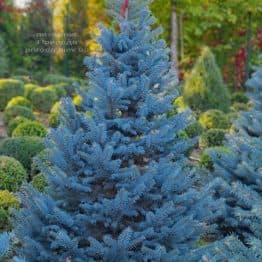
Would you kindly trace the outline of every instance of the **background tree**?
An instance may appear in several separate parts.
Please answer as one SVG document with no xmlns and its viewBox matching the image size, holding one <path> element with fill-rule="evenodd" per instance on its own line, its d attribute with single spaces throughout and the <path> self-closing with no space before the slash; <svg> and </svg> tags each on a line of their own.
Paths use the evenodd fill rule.
<svg viewBox="0 0 262 262">
<path fill-rule="evenodd" d="M 185 83 L 183 91 L 183 95 L 185 100 L 193 110 L 197 112 L 201 112 L 205 111 L 209 109 L 218 109 L 225 112 L 229 112 L 230 102 L 230 97 L 229 92 L 223 81 L 221 73 L 216 63 L 215 58 L 208 47 L 204 47 L 202 51 L 201 55 L 197 61 L 193 69 Z"/>
</svg>

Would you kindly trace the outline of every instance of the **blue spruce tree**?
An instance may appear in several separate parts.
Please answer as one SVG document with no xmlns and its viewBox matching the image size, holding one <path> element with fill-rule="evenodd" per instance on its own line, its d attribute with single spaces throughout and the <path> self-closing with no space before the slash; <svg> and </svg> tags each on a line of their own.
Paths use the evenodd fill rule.
<svg viewBox="0 0 262 262">
<path fill-rule="evenodd" d="M 244 244 L 251 247 L 246 254 L 252 254 L 255 260 L 246 258 L 238 261 L 260 261 L 261 257 L 262 239 L 262 170 L 261 166 L 262 160 L 262 131 L 261 127 L 262 103 L 262 67 L 256 69 L 252 77 L 247 83 L 249 87 L 249 95 L 252 101 L 253 106 L 251 111 L 245 112 L 241 112 L 240 118 L 235 124 L 235 129 L 233 133 L 228 136 L 225 144 L 228 148 L 228 152 L 220 152 L 212 150 L 209 151 L 214 163 L 214 174 L 223 178 L 224 182 L 217 186 L 216 190 L 226 199 L 228 215 L 224 217 L 223 225 L 223 229 L 230 233 L 234 232 Z M 231 237 L 229 241 L 235 243 L 232 247 L 232 251 L 236 254 L 239 252 L 244 252 L 236 238 Z"/>
<path fill-rule="evenodd" d="M 23 187 L 20 194 L 22 209 L 15 214 L 13 241 L 19 241 L 21 246 L 16 249 L 16 255 L 25 258 L 25 262 L 96 261 L 193 261 L 193 258 L 187 259 L 206 226 L 213 222 L 214 218 L 222 215 L 220 207 L 222 203 L 214 200 L 212 183 L 199 190 L 198 178 L 186 160 L 185 154 L 192 142 L 184 139 L 180 134 L 188 125 L 192 118 L 189 112 L 182 112 L 167 119 L 167 113 L 173 108 L 172 103 L 177 94 L 169 88 L 177 80 L 170 72 L 169 54 L 164 40 L 156 40 L 161 29 L 149 30 L 155 21 L 148 8 L 149 1 L 135 0 L 129 1 L 109 1 L 111 15 L 115 18 L 118 34 L 101 26 L 102 33 L 99 40 L 104 53 L 99 57 L 85 58 L 91 89 L 85 96 L 85 109 L 91 112 L 92 117 L 87 116 L 84 112 L 77 112 L 70 99 L 62 100 L 61 124 L 57 129 L 51 130 L 46 142 L 48 150 L 48 160 L 43 162 L 38 161 L 40 169 L 48 178 L 47 194 L 40 193 L 27 185 Z"/>
</svg>

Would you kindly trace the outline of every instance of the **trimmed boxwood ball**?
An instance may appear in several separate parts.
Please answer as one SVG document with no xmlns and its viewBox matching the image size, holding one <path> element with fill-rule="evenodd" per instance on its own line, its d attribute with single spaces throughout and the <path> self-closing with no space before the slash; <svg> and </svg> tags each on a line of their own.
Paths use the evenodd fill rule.
<svg viewBox="0 0 262 262">
<path fill-rule="evenodd" d="M 34 90 L 38 88 L 39 88 L 41 87 L 35 84 L 26 84 L 25 87 L 24 96 L 30 100 L 31 100 L 31 96 L 33 91 Z"/>
<path fill-rule="evenodd" d="M 249 110 L 249 104 L 243 103 L 241 103 L 235 102 L 232 107 L 232 109 L 231 107 L 232 112 L 247 111 Z"/>
<path fill-rule="evenodd" d="M 223 143 L 225 136 L 225 130 L 219 129 L 211 129 L 207 131 L 201 136 L 199 143 L 199 146 L 202 148 L 218 146 L 221 146 Z"/>
<path fill-rule="evenodd" d="M 198 122 L 196 122 L 188 126 L 185 130 L 185 132 L 189 138 L 193 138 L 202 134 L 203 133 L 203 129 L 202 125 Z"/>
<path fill-rule="evenodd" d="M 236 92 L 232 94 L 231 98 L 231 102 L 234 103 L 242 103 L 247 104 L 249 102 L 249 98 L 247 97 L 245 93 L 241 92 Z"/>
<path fill-rule="evenodd" d="M 7 133 L 10 137 L 11 136 L 13 131 L 18 125 L 27 121 L 31 121 L 30 120 L 26 118 L 21 116 L 18 116 L 8 122 Z"/>
<path fill-rule="evenodd" d="M 42 192 L 46 191 L 45 190 L 48 185 L 47 179 L 44 174 L 41 173 L 33 177 L 32 182 L 31 180 L 31 184 L 39 191 Z"/>
<path fill-rule="evenodd" d="M 223 129 L 227 129 L 230 127 L 230 123 L 226 114 L 219 110 L 216 110 L 213 109 L 209 110 L 200 115 L 199 119 L 199 123 L 206 129 L 216 128 Z"/>
<path fill-rule="evenodd" d="M 0 156 L 0 190 L 8 190 L 12 192 L 14 192 L 18 190 L 23 181 L 26 181 L 28 176 L 26 171 L 20 162 L 15 159 L 11 157 L 5 156 Z"/>
<path fill-rule="evenodd" d="M 4 111 L 4 118 L 3 118 L 5 123 L 9 123 L 12 119 L 18 116 L 21 116 L 31 120 L 35 120 L 35 117 L 31 109 L 28 108 L 23 106 L 18 105 L 14 105 L 14 106 L 7 107 Z"/>
<path fill-rule="evenodd" d="M 30 174 L 31 171 L 31 166 L 34 155 L 35 156 L 41 152 L 46 147 L 44 147 L 42 139 L 38 137 L 14 137 L 16 138 L 12 138 L 6 139 L 0 148 L 0 155 L 4 155 L 12 157 L 19 161 Z"/>
<path fill-rule="evenodd" d="M 58 97 L 61 98 L 67 96 L 67 92 L 63 83 L 59 83 L 61 84 L 56 84 L 47 86 L 46 88 L 49 88 L 55 91 Z"/>
<path fill-rule="evenodd" d="M 9 107 L 16 105 L 27 107 L 27 108 L 32 109 L 32 107 L 33 107 L 31 102 L 26 98 L 22 96 L 18 96 L 13 98 L 8 102 L 8 103 L 6 107 L 6 108 Z"/>
<path fill-rule="evenodd" d="M 38 88 L 33 90 L 31 96 L 31 100 L 35 108 L 40 111 L 45 113 L 49 113 L 53 105 L 57 100 L 58 98 L 56 93 L 55 90 L 53 90 L 49 88 Z"/>
<path fill-rule="evenodd" d="M 17 96 L 22 96 L 24 93 L 24 83 L 21 81 L 13 79 L 0 79 L 0 111 L 3 111 L 7 104 L 10 99 Z"/>
<path fill-rule="evenodd" d="M 11 228 L 9 219 L 10 217 L 10 209 L 13 208 L 19 208 L 19 203 L 18 199 L 14 196 L 15 195 L 7 190 L 0 190 L 0 231 L 9 231 Z"/>
<path fill-rule="evenodd" d="M 38 122 L 34 121 L 27 121 L 20 124 L 16 127 L 12 133 L 13 138 L 14 137 L 25 136 L 31 136 L 44 137 L 47 135 L 47 131 L 44 125 Z"/>
</svg>

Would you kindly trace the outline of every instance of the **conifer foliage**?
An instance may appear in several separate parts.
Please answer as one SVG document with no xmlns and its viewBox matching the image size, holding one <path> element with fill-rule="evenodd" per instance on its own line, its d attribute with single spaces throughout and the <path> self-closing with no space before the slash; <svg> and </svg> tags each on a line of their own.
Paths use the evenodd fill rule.
<svg viewBox="0 0 262 262">
<path fill-rule="evenodd" d="M 221 203 L 214 202 L 210 185 L 198 192 L 195 173 L 188 165 L 184 155 L 191 143 L 179 134 L 189 125 L 191 117 L 187 111 L 168 118 L 167 114 L 172 108 L 172 102 L 177 95 L 170 92 L 169 83 L 173 82 L 165 41 L 155 39 L 161 31 L 159 28 L 152 31 L 149 29 L 155 20 L 151 15 L 148 8 L 149 1 L 131 0 L 124 16 L 120 15 L 123 1 L 109 1 L 110 12 L 120 30 L 118 34 L 101 26 L 102 33 L 99 39 L 103 52 L 102 57 L 89 57 L 84 60 L 88 68 L 91 90 L 86 95 L 86 110 L 90 111 L 93 117 L 88 117 L 85 113 L 77 112 L 70 99 L 64 99 L 60 127 L 51 131 L 46 142 L 48 149 L 48 161 L 37 161 L 41 170 L 48 178 L 49 182 L 48 194 L 39 193 L 29 186 L 25 186 L 20 193 L 23 208 L 15 214 L 15 224 L 13 240 L 21 242 L 21 247 L 17 248 L 16 253 L 28 262 L 65 261 L 177 261 L 186 258 L 200 237 L 204 223 L 210 223 L 220 212 L 219 207 Z"/>
<path fill-rule="evenodd" d="M 191 73 L 186 81 L 184 88 L 183 93 L 185 100 L 193 110 L 199 112 L 203 112 L 210 109 L 217 109 L 225 112 L 229 112 L 230 102 L 230 97 L 229 92 L 223 81 L 222 75 L 219 68 L 216 63 L 214 56 L 208 47 L 204 47 L 202 51 L 201 55 L 198 59 Z"/>
<path fill-rule="evenodd" d="M 218 190 L 226 199 L 228 209 L 228 213 L 224 220 L 224 228 L 236 233 L 244 244 L 254 245 L 253 248 L 261 252 L 262 240 L 262 188 L 262 171 L 261 167 L 262 159 L 262 134 L 261 130 L 262 100 L 262 67 L 256 69 L 252 77 L 247 83 L 249 87 L 249 95 L 254 106 L 250 112 L 242 112 L 240 118 L 235 124 L 235 131 L 227 137 L 226 144 L 228 151 L 227 153 L 210 150 L 210 154 L 214 162 L 215 174 L 223 178 L 226 183 L 220 185 Z"/>
</svg>

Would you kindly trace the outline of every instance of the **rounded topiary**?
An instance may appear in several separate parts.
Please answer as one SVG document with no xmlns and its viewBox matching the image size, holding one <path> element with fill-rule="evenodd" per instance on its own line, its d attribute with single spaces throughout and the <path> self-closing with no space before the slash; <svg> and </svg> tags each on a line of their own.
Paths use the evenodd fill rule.
<svg viewBox="0 0 262 262">
<path fill-rule="evenodd" d="M 185 130 L 185 132 L 189 138 L 191 138 L 201 135 L 203 133 L 203 129 L 202 125 L 198 122 L 196 122 L 188 126 Z"/>
<path fill-rule="evenodd" d="M 242 103 L 247 104 L 249 102 L 249 98 L 247 97 L 245 93 L 241 92 L 235 92 L 234 94 L 233 92 L 231 99 L 232 103 Z"/>
<path fill-rule="evenodd" d="M 192 109 L 198 113 L 203 112 L 212 108 L 222 110 L 220 111 L 228 112 L 230 108 L 230 95 L 228 90 L 223 81 L 222 75 L 219 68 L 216 63 L 214 56 L 208 47 L 204 47 L 202 51 L 201 55 L 197 61 L 191 73 L 187 79 L 184 86 L 183 90 L 183 94 L 185 101 L 190 107 Z"/>
<path fill-rule="evenodd" d="M 21 116 L 31 120 L 35 120 L 35 117 L 31 109 L 28 108 L 23 106 L 15 105 L 13 106 L 7 107 L 4 111 L 4 118 L 3 118 L 5 123 L 9 123 L 12 119 L 18 116 Z"/>
<path fill-rule="evenodd" d="M 0 79 L 0 111 L 3 111 L 7 104 L 10 99 L 17 96 L 22 96 L 24 93 L 24 83 L 21 81 L 13 79 Z"/>
<path fill-rule="evenodd" d="M 200 115 L 199 119 L 199 123 L 206 129 L 216 128 L 223 129 L 227 129 L 230 127 L 230 123 L 226 114 L 219 110 L 213 110 L 211 109 Z"/>
<path fill-rule="evenodd" d="M 5 156 L 0 156 L 0 190 L 8 190 L 13 192 L 18 190 L 23 181 L 27 181 L 26 180 L 28 176 L 26 171 L 20 162 L 15 159 L 11 157 Z"/>
<path fill-rule="evenodd" d="M 8 103 L 6 107 L 10 107 L 16 105 L 23 106 L 28 108 L 32 110 L 32 105 L 30 101 L 26 98 L 22 96 L 18 96 L 13 98 L 8 102 Z"/>
<path fill-rule="evenodd" d="M 41 87 L 37 86 L 39 85 L 33 84 L 26 84 L 25 87 L 24 96 L 30 100 L 31 100 L 31 96 L 33 91 L 34 90 Z"/>
<path fill-rule="evenodd" d="M 201 148 L 211 147 L 220 146 L 222 145 L 225 137 L 225 131 L 221 129 L 211 129 L 203 133 L 203 134 L 200 139 L 199 144 Z"/>
<path fill-rule="evenodd" d="M 32 182 L 31 180 L 31 184 L 39 191 L 43 193 L 48 185 L 47 179 L 46 178 L 44 174 L 41 173 L 33 177 Z"/>
<path fill-rule="evenodd" d="M 17 116 L 8 123 L 7 132 L 9 136 L 11 136 L 13 131 L 18 125 L 27 121 L 31 121 L 30 120 L 26 118 L 21 116 Z"/>
<path fill-rule="evenodd" d="M 6 231 L 10 230 L 10 224 L 9 220 L 10 214 L 10 209 L 13 208 L 19 208 L 19 202 L 17 198 L 10 192 L 7 190 L 0 190 L 0 231 Z"/>
<path fill-rule="evenodd" d="M 0 148 L 0 155 L 4 155 L 12 157 L 19 161 L 29 173 L 31 170 L 31 166 L 34 155 L 35 156 L 41 152 L 44 148 L 43 142 L 41 138 L 37 137 L 14 137 L 16 138 L 12 138 L 6 139 Z"/>
<path fill-rule="evenodd" d="M 249 104 L 243 103 L 235 102 L 232 107 L 232 112 L 244 111 L 248 111 L 249 109 Z"/>
<path fill-rule="evenodd" d="M 55 90 L 53 90 L 49 88 L 37 88 L 33 90 L 31 96 L 31 100 L 35 108 L 40 111 L 45 113 L 49 113 L 53 105 L 57 100 L 58 98 L 56 93 Z"/>
<path fill-rule="evenodd" d="M 12 133 L 13 138 L 14 137 L 25 136 L 31 136 L 44 137 L 47 135 L 47 131 L 44 125 L 38 122 L 34 121 L 27 121 L 25 122 L 20 124 L 16 127 Z"/>
<path fill-rule="evenodd" d="M 45 88 L 49 88 L 55 91 L 57 95 L 58 98 L 59 96 L 59 98 L 67 96 L 67 92 L 63 83 L 58 84 L 50 85 L 47 87 Z"/>
</svg>

